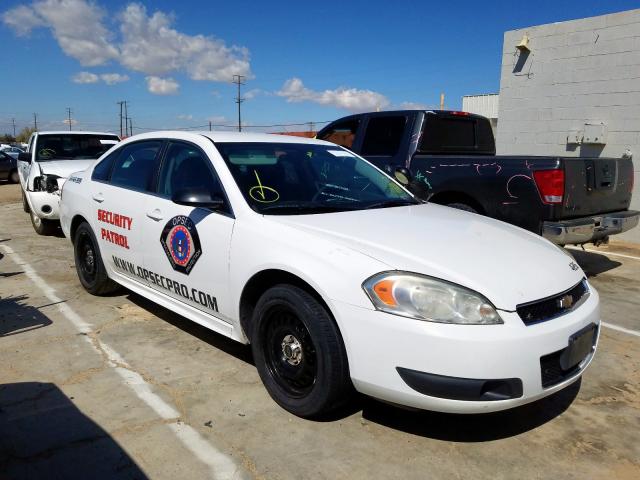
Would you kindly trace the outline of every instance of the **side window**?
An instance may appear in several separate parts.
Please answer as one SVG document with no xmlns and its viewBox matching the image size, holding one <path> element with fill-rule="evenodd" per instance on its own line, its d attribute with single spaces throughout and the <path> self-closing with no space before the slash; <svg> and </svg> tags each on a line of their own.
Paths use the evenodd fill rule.
<svg viewBox="0 0 640 480">
<path fill-rule="evenodd" d="M 323 140 L 331 142 L 347 148 L 352 148 L 358 127 L 360 123 L 360 119 L 351 119 L 336 124 L 328 131 L 323 133 L 319 138 Z"/>
<path fill-rule="evenodd" d="M 153 140 L 149 141 L 137 142 L 126 146 L 119 150 L 120 153 L 114 163 L 110 184 L 140 191 L 153 191 L 154 187 L 153 183 L 158 164 L 158 152 L 162 144 L 162 140 Z"/>
<path fill-rule="evenodd" d="M 91 179 L 95 181 L 108 181 L 112 166 L 119 154 L 123 150 L 117 150 L 112 153 L 96 165 L 92 173 Z"/>
<path fill-rule="evenodd" d="M 213 168 L 208 157 L 196 145 L 180 142 L 171 142 L 167 151 L 164 162 L 161 168 L 158 192 L 162 196 L 170 198 L 176 193 L 183 190 L 198 189 L 208 190 L 212 196 L 218 196 L 224 198 L 224 194 L 221 184 L 213 172 Z"/>
<path fill-rule="evenodd" d="M 362 155 L 379 155 L 392 156 L 396 154 L 400 146 L 404 133 L 406 122 L 406 116 L 396 116 L 382 117 L 378 116 L 369 118 L 362 148 Z"/>
</svg>

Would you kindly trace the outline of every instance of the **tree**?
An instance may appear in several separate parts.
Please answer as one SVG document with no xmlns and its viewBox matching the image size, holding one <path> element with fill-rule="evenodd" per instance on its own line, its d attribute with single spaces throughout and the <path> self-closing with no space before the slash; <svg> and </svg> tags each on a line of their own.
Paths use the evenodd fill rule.
<svg viewBox="0 0 640 480">
<path fill-rule="evenodd" d="M 35 129 L 31 127 L 24 127 L 16 137 L 16 141 L 22 143 L 27 143 L 32 133 L 35 132 Z"/>
<path fill-rule="evenodd" d="M 15 142 L 15 138 L 12 135 L 8 134 L 2 134 L 4 135 L 0 135 L 0 143 L 5 143 L 9 144 Z"/>
</svg>

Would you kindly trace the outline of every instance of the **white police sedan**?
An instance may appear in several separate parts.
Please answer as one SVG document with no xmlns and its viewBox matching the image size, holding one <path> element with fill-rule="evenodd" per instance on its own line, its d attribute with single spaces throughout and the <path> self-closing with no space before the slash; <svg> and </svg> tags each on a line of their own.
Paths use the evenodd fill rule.
<svg viewBox="0 0 640 480">
<path fill-rule="evenodd" d="M 61 223 L 66 236 L 73 241 L 79 282 L 92 294 L 106 294 L 121 285 L 198 323 L 252 347 L 255 363 L 265 387 L 279 405 L 298 416 L 313 417 L 340 407 L 354 390 L 397 404 L 445 412 L 486 412 L 511 408 L 554 393 L 577 380 L 592 360 L 599 336 L 599 297 L 573 259 L 553 244 L 529 232 L 489 218 L 417 200 L 396 181 L 351 152 L 328 142 L 264 134 L 158 132 L 130 137 L 99 159 L 93 166 L 68 178 L 61 195 Z"/>
</svg>

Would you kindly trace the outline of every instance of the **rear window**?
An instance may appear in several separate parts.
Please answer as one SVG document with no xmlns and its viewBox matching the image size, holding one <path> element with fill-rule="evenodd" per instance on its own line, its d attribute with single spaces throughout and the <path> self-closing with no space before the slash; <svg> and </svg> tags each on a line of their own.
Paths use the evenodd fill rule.
<svg viewBox="0 0 640 480">
<path fill-rule="evenodd" d="M 425 121 L 422 139 L 419 149 L 421 153 L 439 154 L 444 153 L 471 153 L 495 154 L 495 146 L 489 121 L 483 118 L 463 116 L 430 115 L 428 114 Z"/>
</svg>

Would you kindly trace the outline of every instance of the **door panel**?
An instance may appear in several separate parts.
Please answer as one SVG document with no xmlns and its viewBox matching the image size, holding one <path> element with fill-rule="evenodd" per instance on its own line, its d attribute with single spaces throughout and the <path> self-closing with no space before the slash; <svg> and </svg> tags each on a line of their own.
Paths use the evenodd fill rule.
<svg viewBox="0 0 640 480">
<path fill-rule="evenodd" d="M 102 162 L 112 162 L 111 173 L 107 181 L 93 181 L 90 201 L 92 205 L 94 232 L 98 241 L 104 262 L 108 269 L 118 275 L 125 276 L 142 284 L 148 285 L 148 279 L 144 273 L 142 253 L 146 247 L 144 227 L 144 205 L 155 183 L 157 173 L 160 149 L 163 142 L 159 140 L 152 140 L 129 144 L 118 150 Z"/>
<path fill-rule="evenodd" d="M 170 199 L 176 192 L 193 189 L 207 189 L 212 195 L 224 197 L 221 187 L 210 161 L 204 152 L 194 145 L 184 142 L 170 142 L 167 148 L 159 178 L 157 196 L 149 197 L 145 205 L 144 226 L 145 233 L 144 266 L 149 273 L 149 286 L 209 315 L 230 323 L 231 311 L 228 288 L 229 251 L 234 222 L 233 217 L 225 210 L 218 212 L 176 204 Z"/>
</svg>

